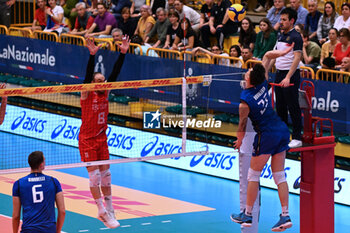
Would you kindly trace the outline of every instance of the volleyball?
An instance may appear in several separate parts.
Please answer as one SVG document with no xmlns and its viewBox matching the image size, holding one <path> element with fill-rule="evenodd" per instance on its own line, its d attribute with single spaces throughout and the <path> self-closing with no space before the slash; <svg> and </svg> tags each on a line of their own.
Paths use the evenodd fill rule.
<svg viewBox="0 0 350 233">
<path fill-rule="evenodd" d="M 235 22 L 239 22 L 239 21 L 243 20 L 246 14 L 246 11 L 244 7 L 240 4 L 234 4 L 230 6 L 228 10 L 228 15 L 231 20 Z"/>
</svg>

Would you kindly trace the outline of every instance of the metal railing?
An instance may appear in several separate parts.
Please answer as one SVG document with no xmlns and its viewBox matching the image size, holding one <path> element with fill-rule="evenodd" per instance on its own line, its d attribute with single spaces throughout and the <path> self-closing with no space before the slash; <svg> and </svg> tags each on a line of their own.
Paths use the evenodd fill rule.
<svg viewBox="0 0 350 233">
<path fill-rule="evenodd" d="M 335 70 L 325 69 L 319 69 L 316 73 L 316 78 L 317 80 L 330 81 L 335 82 L 348 84 L 349 82 L 349 80 L 350 72 L 339 71 Z"/>
<path fill-rule="evenodd" d="M 181 60 L 182 57 L 180 52 L 175 50 L 164 49 L 158 48 L 148 48 L 147 53 L 147 55 L 148 57 L 152 50 L 153 51 L 159 55 L 159 57 L 163 58 L 172 59 Z"/>
<path fill-rule="evenodd" d="M 17 27 L 13 27 L 11 26 L 8 31 L 8 35 L 21 37 L 32 38 L 33 38 L 33 33 L 30 29 Z"/>
<path fill-rule="evenodd" d="M 8 28 L 6 26 L 2 25 L 0 25 L 0 34 L 3 34 L 8 35 L 9 33 Z"/>
<path fill-rule="evenodd" d="M 11 13 L 12 18 L 11 22 L 12 22 L 11 26 L 31 26 L 34 19 L 34 17 L 36 6 L 36 1 L 34 0 L 16 0 L 16 1 L 12 8 L 12 15 Z"/>
<path fill-rule="evenodd" d="M 222 65 L 235 67 L 238 68 L 242 68 L 244 64 L 243 60 L 239 58 L 235 57 L 231 57 L 219 55 L 214 55 L 216 56 L 212 56 L 212 64 Z"/>
<path fill-rule="evenodd" d="M 37 39 L 51 41 L 55 42 L 59 42 L 59 38 L 57 34 L 58 33 L 52 32 L 46 32 L 38 30 L 35 30 L 34 33 L 34 38 Z"/>
<path fill-rule="evenodd" d="M 84 37 L 83 36 L 73 35 L 64 33 L 60 35 L 59 40 L 61 43 L 70 44 L 81 46 L 86 46 L 86 41 Z"/>
</svg>

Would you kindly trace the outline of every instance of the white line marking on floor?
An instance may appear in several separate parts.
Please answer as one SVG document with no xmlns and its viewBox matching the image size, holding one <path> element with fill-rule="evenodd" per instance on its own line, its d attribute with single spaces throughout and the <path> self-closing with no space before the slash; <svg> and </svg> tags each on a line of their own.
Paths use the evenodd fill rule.
<svg viewBox="0 0 350 233">
<path fill-rule="evenodd" d="M 170 220 L 167 220 L 163 221 L 160 222 L 164 223 L 168 223 L 172 221 Z"/>
<path fill-rule="evenodd" d="M 108 230 L 110 228 L 100 228 L 100 230 Z"/>
<path fill-rule="evenodd" d="M 125 228 L 123 227 L 127 228 L 125 227 L 131 227 L 131 225 L 124 225 L 120 227 Z"/>
<path fill-rule="evenodd" d="M 151 225 L 151 223 L 143 223 L 140 225 Z"/>
<path fill-rule="evenodd" d="M 77 232 L 88 232 L 90 230 L 80 230 Z"/>
</svg>

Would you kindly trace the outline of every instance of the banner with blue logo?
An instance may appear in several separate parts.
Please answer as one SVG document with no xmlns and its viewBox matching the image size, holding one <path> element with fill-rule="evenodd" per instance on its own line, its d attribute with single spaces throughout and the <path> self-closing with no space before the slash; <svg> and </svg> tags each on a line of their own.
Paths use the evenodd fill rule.
<svg viewBox="0 0 350 233">
<path fill-rule="evenodd" d="M 27 38 L 0 35 L 0 72 L 8 73 L 68 84 L 80 83 L 84 80 L 86 66 L 89 56 L 88 49 L 84 47 Z M 224 112 L 238 113 L 241 89 L 237 81 L 242 79 L 244 70 L 231 67 L 199 63 L 186 61 L 186 76 L 207 75 L 213 75 L 213 81 L 209 87 L 198 84 L 192 84 L 187 86 L 187 106 L 198 106 Z M 335 131 L 342 133 L 350 133 L 350 98 L 349 85 L 343 84 L 314 80 L 316 96 L 312 99 L 313 115 L 333 119 Z M 118 81 L 136 80 L 179 77 L 183 76 L 184 70 L 183 61 L 157 58 L 127 54 L 121 73 L 118 77 Z M 151 89 L 147 88 L 139 89 L 119 90 L 114 92 L 121 94 L 150 99 L 159 99 L 172 102 L 181 103 L 181 86 Z M 108 50 L 100 50 L 95 56 L 95 71 L 103 73 L 107 78 L 119 54 Z"/>
</svg>

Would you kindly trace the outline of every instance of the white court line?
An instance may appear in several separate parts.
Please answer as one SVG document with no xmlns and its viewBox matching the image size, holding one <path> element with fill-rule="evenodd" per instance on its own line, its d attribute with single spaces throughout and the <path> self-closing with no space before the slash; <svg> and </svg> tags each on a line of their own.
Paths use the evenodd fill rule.
<svg viewBox="0 0 350 233">
<path fill-rule="evenodd" d="M 86 229 L 88 230 L 80 230 L 77 232 L 88 232 L 90 230 Z"/>
<path fill-rule="evenodd" d="M 121 228 L 131 227 L 131 225 L 124 225 L 120 227 L 123 227 Z"/>
<path fill-rule="evenodd" d="M 143 223 L 140 225 L 151 225 L 151 223 Z"/>
<path fill-rule="evenodd" d="M 105 228 L 107 227 L 103 228 L 98 228 L 101 230 L 108 230 L 110 228 Z"/>
<path fill-rule="evenodd" d="M 163 221 L 160 222 L 164 223 L 168 223 L 173 221 L 170 220 L 167 220 Z"/>
</svg>

